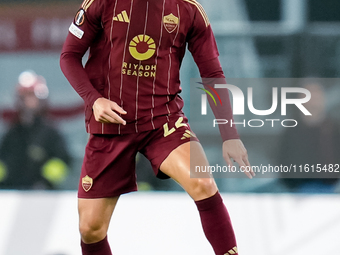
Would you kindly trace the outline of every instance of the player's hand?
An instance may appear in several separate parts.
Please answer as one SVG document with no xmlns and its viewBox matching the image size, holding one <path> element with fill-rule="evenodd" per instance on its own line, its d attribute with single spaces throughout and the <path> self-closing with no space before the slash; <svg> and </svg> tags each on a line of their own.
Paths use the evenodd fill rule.
<svg viewBox="0 0 340 255">
<path fill-rule="evenodd" d="M 233 166 L 232 161 L 232 159 L 239 164 L 239 165 L 243 170 L 244 168 L 244 173 L 251 179 L 255 174 L 252 169 L 248 160 L 248 158 L 247 151 L 242 142 L 240 139 L 232 139 L 223 142 L 223 149 L 222 147 L 223 152 L 223 156 L 225 160 L 229 166 Z"/>
<path fill-rule="evenodd" d="M 126 121 L 120 117 L 117 113 L 124 114 L 128 113 L 123 109 L 116 103 L 105 98 L 98 98 L 94 103 L 92 109 L 93 107 L 93 111 L 94 115 L 96 121 L 103 123 L 108 123 L 121 124 L 126 125 Z"/>
</svg>

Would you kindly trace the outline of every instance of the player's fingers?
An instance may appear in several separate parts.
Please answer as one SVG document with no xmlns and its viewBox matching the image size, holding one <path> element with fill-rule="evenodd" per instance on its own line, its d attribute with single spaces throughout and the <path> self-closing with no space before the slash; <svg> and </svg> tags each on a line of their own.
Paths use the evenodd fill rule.
<svg viewBox="0 0 340 255">
<path fill-rule="evenodd" d="M 244 162 L 246 166 L 250 166 L 250 164 L 247 156 L 244 156 L 243 158 L 243 162 Z"/>
<path fill-rule="evenodd" d="M 98 114 L 96 111 L 93 111 L 93 112 L 95 119 L 97 122 L 106 123 L 109 121 L 107 120 L 106 120 L 102 114 Z"/>
<path fill-rule="evenodd" d="M 254 178 L 253 177 L 253 175 L 248 171 L 250 170 L 244 169 L 244 172 L 246 176 L 250 179 Z"/>
<path fill-rule="evenodd" d="M 96 121 L 107 124 L 111 123 L 116 124 L 121 124 L 126 125 L 126 121 L 124 120 L 117 114 L 111 110 L 107 110 L 109 111 L 105 111 L 101 114 L 95 114 L 95 117 Z"/>
<path fill-rule="evenodd" d="M 255 174 L 249 162 L 248 157 L 246 157 L 242 160 L 245 162 L 246 166 L 247 169 L 250 174 L 251 174 L 254 178 Z"/>
<path fill-rule="evenodd" d="M 244 173 L 250 178 L 254 177 L 255 175 L 255 173 L 254 173 L 252 168 L 251 167 L 250 163 L 249 163 L 247 151 L 243 145 L 242 155 L 241 158 L 243 165 L 244 163 L 243 167 Z"/>
<path fill-rule="evenodd" d="M 232 167 L 233 165 L 232 161 L 229 155 L 225 155 L 223 156 L 226 162 L 229 167 Z"/>
<path fill-rule="evenodd" d="M 254 173 L 252 168 L 249 162 L 247 154 L 245 154 L 242 159 L 248 172 L 253 176 L 255 176 L 255 173 Z"/>
<path fill-rule="evenodd" d="M 96 118 L 97 121 L 103 123 L 108 124 L 112 122 L 108 121 L 105 117 L 100 117 L 99 119 L 98 117 L 98 121 Z"/>
<path fill-rule="evenodd" d="M 244 173 L 248 178 L 252 179 L 253 175 L 251 174 L 250 169 L 247 165 L 242 158 L 243 157 L 238 157 L 240 158 L 235 158 L 236 163 L 237 162 Z"/>
<path fill-rule="evenodd" d="M 253 176 L 251 168 L 248 167 L 244 165 L 244 166 L 241 167 L 242 171 L 248 178 L 252 179 L 254 175 Z"/>
<path fill-rule="evenodd" d="M 126 121 L 123 119 L 118 115 L 117 115 L 115 119 L 116 122 L 115 123 L 119 124 L 126 125 Z"/>
<path fill-rule="evenodd" d="M 111 104 L 111 109 L 121 114 L 127 114 L 127 112 L 121 107 L 117 104 L 117 103 L 113 102 Z"/>
<path fill-rule="evenodd" d="M 107 120 L 111 123 L 117 124 L 121 124 L 126 125 L 126 121 L 119 116 L 119 115 L 112 111 L 107 113 L 106 113 L 104 117 Z"/>
</svg>

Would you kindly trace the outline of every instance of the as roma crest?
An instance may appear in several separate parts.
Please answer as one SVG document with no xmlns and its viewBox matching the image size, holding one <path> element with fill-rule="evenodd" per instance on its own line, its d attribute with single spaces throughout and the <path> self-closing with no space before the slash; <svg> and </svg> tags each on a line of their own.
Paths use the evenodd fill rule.
<svg viewBox="0 0 340 255">
<path fill-rule="evenodd" d="M 82 186 L 86 193 L 87 192 L 91 189 L 91 188 L 93 184 L 93 179 L 87 175 L 86 176 L 82 178 Z"/>
<path fill-rule="evenodd" d="M 170 33 L 172 33 L 177 27 L 179 22 L 179 18 L 174 15 L 172 13 L 168 15 L 163 17 L 163 23 L 166 30 Z"/>
</svg>

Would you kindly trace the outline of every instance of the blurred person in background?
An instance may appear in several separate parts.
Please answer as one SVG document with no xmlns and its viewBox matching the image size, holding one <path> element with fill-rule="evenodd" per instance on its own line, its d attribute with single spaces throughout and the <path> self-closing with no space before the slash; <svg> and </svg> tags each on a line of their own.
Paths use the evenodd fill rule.
<svg viewBox="0 0 340 255">
<path fill-rule="evenodd" d="M 0 188 L 5 189 L 57 189 L 60 184 L 64 181 L 68 173 L 68 167 L 70 163 L 70 157 L 63 138 L 55 128 L 51 124 L 46 116 L 48 105 L 48 101 L 49 91 L 44 78 L 32 71 L 25 71 L 19 75 L 16 91 L 16 107 L 15 116 L 7 132 L 2 139 L 0 145 Z"/>
<path fill-rule="evenodd" d="M 311 92 L 311 100 L 303 105 L 309 110 L 312 115 L 308 116 L 301 114 L 297 117 L 298 125 L 293 128 L 286 128 L 281 138 L 278 157 L 279 164 L 286 166 L 293 164 L 297 166 L 297 172 L 289 174 L 285 173 L 281 174 L 280 181 L 289 192 L 295 192 L 334 193 L 340 176 L 340 170 L 336 168 L 335 164 L 340 164 L 340 132 L 339 125 L 333 120 L 328 117 L 326 111 L 326 102 L 325 91 L 323 86 L 318 79 L 308 78 L 303 80 L 302 86 Z M 309 171 L 300 172 L 300 164 L 303 168 L 308 164 Z M 319 165 L 323 170 L 316 172 L 316 165 Z"/>
</svg>

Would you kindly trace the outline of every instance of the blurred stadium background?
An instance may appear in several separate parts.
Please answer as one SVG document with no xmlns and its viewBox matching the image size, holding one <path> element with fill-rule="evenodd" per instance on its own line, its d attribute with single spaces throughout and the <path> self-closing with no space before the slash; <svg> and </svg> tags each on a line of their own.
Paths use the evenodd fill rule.
<svg viewBox="0 0 340 255">
<path fill-rule="evenodd" d="M 216 38 L 220 53 L 220 59 L 227 78 L 288 78 L 317 77 L 335 79 L 333 83 L 325 87 L 327 102 L 327 113 L 336 123 L 340 121 L 339 108 L 340 85 L 336 82 L 340 72 L 340 1 L 334 0 L 199 0 L 209 16 Z M 281 185 L 278 178 L 233 179 L 221 178 L 217 182 L 234 221 L 236 232 L 239 237 L 240 255 L 276 255 L 287 254 L 300 255 L 321 253 L 338 255 L 340 248 L 337 238 L 340 234 L 340 198 L 338 194 L 319 194 L 315 191 L 310 194 L 292 194 Z M 82 102 L 62 74 L 59 67 L 59 55 L 71 21 L 81 2 L 77 0 L 0 0 L 0 112 L 14 107 L 15 88 L 19 74 L 23 71 L 30 69 L 45 77 L 50 91 L 50 103 L 52 107 L 71 107 Z M 81 114 L 71 119 L 58 120 L 55 124 L 65 137 L 73 159 L 72 169 L 66 181 L 60 185 L 60 191 L 12 191 L 4 190 L 0 192 L 0 255 L 67 255 L 80 254 L 77 227 L 76 194 L 79 173 L 87 137 L 84 129 L 83 118 Z M 143 173 L 151 168 L 141 157 L 138 171 L 141 177 L 141 188 L 151 191 L 127 195 L 121 200 L 111 226 L 109 240 L 118 245 L 113 250 L 118 254 L 213 254 L 203 237 L 195 209 L 189 199 L 173 181 L 157 181 Z M 251 163 L 275 164 L 282 130 L 263 127 L 255 130 L 244 128 L 239 131 L 248 150 Z M 182 95 L 186 102 L 185 111 L 189 116 L 190 79 L 200 77 L 189 52 L 182 65 L 181 76 L 183 90 Z M 220 147 L 212 146 L 206 137 L 200 137 L 210 159 L 220 155 Z M 256 101 L 270 103 L 270 98 L 262 85 L 257 88 Z M 8 127 L 8 123 L 0 118 L 0 139 Z M 133 232 L 134 241 L 125 239 Z M 332 193 L 340 193 L 339 187 Z"/>
</svg>

